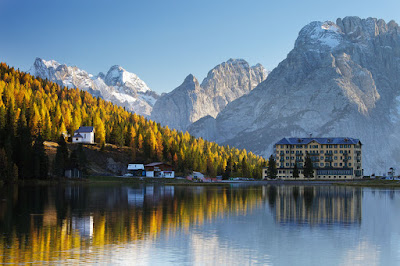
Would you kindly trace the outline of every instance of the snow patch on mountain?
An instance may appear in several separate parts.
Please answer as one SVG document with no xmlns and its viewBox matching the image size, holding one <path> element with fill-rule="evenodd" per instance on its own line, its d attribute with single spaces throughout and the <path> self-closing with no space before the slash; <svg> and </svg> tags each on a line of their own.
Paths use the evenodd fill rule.
<svg viewBox="0 0 400 266">
<path fill-rule="evenodd" d="M 149 116 L 155 103 L 159 96 L 154 92 L 135 74 L 127 71 L 118 65 L 112 66 L 106 74 L 100 72 L 96 77 L 79 68 L 65 65 L 53 60 L 45 60 L 40 58 L 36 58 L 35 62 L 28 72 L 36 76 L 58 83 L 59 85 L 71 88 L 78 88 L 89 92 L 95 96 L 105 99 L 125 108 L 129 111 L 135 112 L 142 115 Z"/>
</svg>

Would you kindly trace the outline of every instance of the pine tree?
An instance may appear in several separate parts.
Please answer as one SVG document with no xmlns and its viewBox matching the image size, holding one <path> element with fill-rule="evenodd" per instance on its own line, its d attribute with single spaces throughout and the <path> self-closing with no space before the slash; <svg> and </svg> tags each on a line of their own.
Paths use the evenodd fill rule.
<svg viewBox="0 0 400 266">
<path fill-rule="evenodd" d="M 58 141 L 58 145 L 56 154 L 53 165 L 53 174 L 56 176 L 62 177 L 65 175 L 65 171 L 67 167 L 69 164 L 69 155 L 67 145 L 63 136 L 60 136 Z"/>
<path fill-rule="evenodd" d="M 276 161 L 275 160 L 272 154 L 269 158 L 268 162 L 267 175 L 269 179 L 276 179 L 277 175 Z"/>
<path fill-rule="evenodd" d="M 33 177 L 37 179 L 47 179 L 48 177 L 48 158 L 45 152 L 44 143 L 43 139 L 40 133 L 39 132 L 39 136 L 36 139 L 33 148 Z"/>
<path fill-rule="evenodd" d="M 313 178 L 314 176 L 314 170 L 311 158 L 309 154 L 310 153 L 306 153 L 306 157 L 305 160 L 303 174 L 304 172 L 304 177 L 309 178 Z"/>
<path fill-rule="evenodd" d="M 297 163 L 295 163 L 293 171 L 293 178 L 295 178 L 295 179 L 299 177 L 299 171 L 297 165 Z"/>
</svg>

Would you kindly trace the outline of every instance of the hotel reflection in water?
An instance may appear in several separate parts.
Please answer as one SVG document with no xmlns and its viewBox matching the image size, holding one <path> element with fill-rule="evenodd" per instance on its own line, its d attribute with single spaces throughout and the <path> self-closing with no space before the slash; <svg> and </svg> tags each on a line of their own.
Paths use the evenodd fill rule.
<svg viewBox="0 0 400 266">
<path fill-rule="evenodd" d="M 361 223 L 362 213 L 362 192 L 361 188 L 333 186 L 269 186 L 265 187 L 270 207 L 273 211 L 276 221 L 282 224 L 296 224 L 319 225 L 330 225 L 334 224 L 349 225 L 356 225 Z"/>
</svg>

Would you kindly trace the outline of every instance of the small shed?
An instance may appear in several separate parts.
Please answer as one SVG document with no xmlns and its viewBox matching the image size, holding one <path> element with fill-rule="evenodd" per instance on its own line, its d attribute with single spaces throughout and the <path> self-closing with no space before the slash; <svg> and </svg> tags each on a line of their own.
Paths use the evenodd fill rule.
<svg viewBox="0 0 400 266">
<path fill-rule="evenodd" d="M 145 165 L 146 175 L 146 177 L 150 177 L 169 178 L 174 178 L 174 170 L 172 166 L 166 163 L 162 162 L 156 162 L 152 163 Z"/>
<path fill-rule="evenodd" d="M 133 175 L 134 176 L 145 176 L 145 171 L 144 164 L 128 164 L 127 171 L 129 173 Z"/>
</svg>

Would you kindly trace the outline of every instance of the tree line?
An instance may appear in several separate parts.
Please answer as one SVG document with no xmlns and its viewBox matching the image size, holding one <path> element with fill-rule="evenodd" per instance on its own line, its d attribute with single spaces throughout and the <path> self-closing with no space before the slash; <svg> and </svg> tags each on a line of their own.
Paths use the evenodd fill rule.
<svg viewBox="0 0 400 266">
<path fill-rule="evenodd" d="M 210 176 L 222 175 L 226 177 L 239 176 L 261 178 L 261 169 L 267 164 L 265 159 L 250 152 L 227 146 L 221 146 L 213 142 L 208 142 L 201 138 L 195 138 L 188 133 L 170 129 L 137 114 L 128 112 L 123 108 L 103 100 L 77 88 L 73 89 L 61 86 L 56 83 L 30 75 L 1 63 L 0 68 L 0 163 L 6 167 L 1 167 L 4 174 L 0 173 L 1 177 L 12 179 L 25 178 L 46 178 L 51 167 L 50 175 L 58 172 L 53 166 L 61 162 L 59 157 L 57 162 L 48 162 L 43 141 L 60 141 L 60 136 L 67 131 L 70 135 L 81 126 L 94 126 L 96 133 L 96 142 L 103 147 L 106 143 L 131 147 L 131 161 L 141 161 L 145 163 L 156 161 L 162 161 L 172 164 L 178 173 L 186 174 L 192 171 L 198 171 Z M 68 163 L 72 162 L 68 153 Z"/>
</svg>

